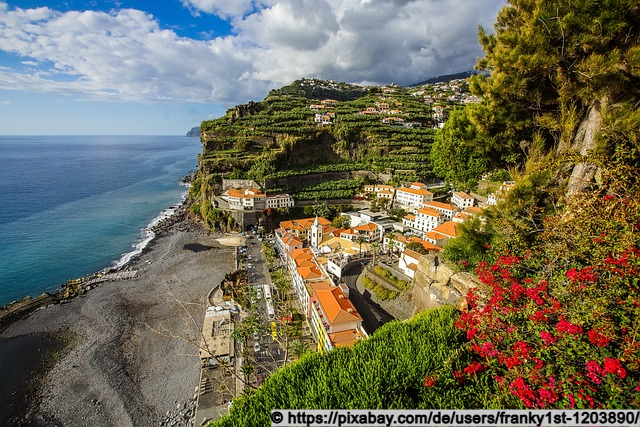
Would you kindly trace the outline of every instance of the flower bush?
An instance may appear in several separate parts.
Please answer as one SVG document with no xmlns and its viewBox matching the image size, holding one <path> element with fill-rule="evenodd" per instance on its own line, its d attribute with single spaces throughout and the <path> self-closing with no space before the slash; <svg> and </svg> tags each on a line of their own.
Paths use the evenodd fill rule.
<svg viewBox="0 0 640 427">
<path fill-rule="evenodd" d="M 640 271 L 640 250 L 632 246 L 618 257 L 608 257 L 596 265 L 567 271 L 565 280 L 559 280 L 551 287 L 546 280 L 518 279 L 524 265 L 517 257 L 501 256 L 494 265 L 481 264 L 477 270 L 480 280 L 490 288 L 488 300 L 482 301 L 476 289 L 468 295 L 469 310 L 458 319 L 457 326 L 466 331 L 470 349 L 482 362 L 473 362 L 464 372 L 470 376 L 480 373 L 494 377 L 501 385 L 502 395 L 497 398 L 507 405 L 511 396 L 516 397 L 521 405 L 528 408 L 547 408 L 551 407 L 574 408 L 637 407 L 640 403 L 640 393 L 636 390 L 640 379 L 640 345 L 639 341 L 640 287 L 637 276 Z M 581 315 L 589 306 L 594 316 Z"/>
<path fill-rule="evenodd" d="M 584 208 L 584 200 L 566 210 L 571 213 L 572 222 L 560 216 L 549 217 L 538 248 L 532 248 L 522 258 L 503 252 L 494 264 L 480 263 L 476 270 L 479 279 L 488 289 L 474 289 L 466 296 L 469 308 L 458 320 L 457 326 L 466 332 L 468 351 L 475 355 L 476 363 L 464 373 L 489 376 L 500 385 L 494 404 L 503 407 L 548 408 L 640 408 L 640 265 L 638 201 L 630 202 L 629 198 L 606 195 L 590 201 L 600 211 L 596 215 Z"/>
</svg>

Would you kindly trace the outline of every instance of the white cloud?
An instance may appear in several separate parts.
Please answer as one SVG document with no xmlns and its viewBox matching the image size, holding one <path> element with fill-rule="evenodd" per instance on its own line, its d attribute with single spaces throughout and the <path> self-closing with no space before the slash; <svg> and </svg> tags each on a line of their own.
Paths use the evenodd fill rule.
<svg viewBox="0 0 640 427">
<path fill-rule="evenodd" d="M 199 15 L 200 12 L 216 15 L 224 19 L 228 19 L 241 18 L 247 14 L 255 11 L 273 2 L 254 0 L 182 0 L 182 4 L 191 10 L 195 15 Z"/>
<path fill-rule="evenodd" d="M 276 1 L 182 0 L 195 12 L 216 14 L 230 20 L 234 30 L 232 34 L 205 41 L 180 37 L 173 30 L 161 28 L 156 19 L 142 10 L 124 9 L 108 13 L 91 11 L 62 13 L 47 8 L 27 9 L 9 9 L 6 3 L 0 2 L 0 49 L 21 57 L 20 66 L 0 68 L 0 88 L 71 94 L 79 98 L 145 101 L 179 100 L 231 104 L 262 98 L 268 90 L 302 77 L 318 77 L 353 82 L 365 82 L 410 84 L 431 76 L 470 69 L 481 52 L 477 40 L 477 24 L 490 28 L 504 0 L 289 0 Z"/>
</svg>

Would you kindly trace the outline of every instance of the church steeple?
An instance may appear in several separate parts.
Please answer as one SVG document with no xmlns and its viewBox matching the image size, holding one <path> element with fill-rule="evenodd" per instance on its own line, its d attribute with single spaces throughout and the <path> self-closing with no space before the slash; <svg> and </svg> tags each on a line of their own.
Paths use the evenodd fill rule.
<svg viewBox="0 0 640 427">
<path fill-rule="evenodd" d="M 317 214 L 311 229 L 310 247 L 313 249 L 318 249 L 319 245 L 322 240 L 322 235 L 323 231 L 319 221 Z"/>
</svg>

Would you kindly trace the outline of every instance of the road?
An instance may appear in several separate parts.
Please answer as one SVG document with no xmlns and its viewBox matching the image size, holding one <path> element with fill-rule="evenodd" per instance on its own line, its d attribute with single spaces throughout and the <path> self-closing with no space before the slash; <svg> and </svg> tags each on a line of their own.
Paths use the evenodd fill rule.
<svg viewBox="0 0 640 427">
<path fill-rule="evenodd" d="M 349 298 L 353 303 L 355 307 L 363 318 L 363 327 L 369 336 L 382 325 L 394 319 L 393 317 L 381 308 L 370 299 L 368 291 L 363 295 L 356 289 L 356 282 L 358 277 L 364 268 L 364 264 L 357 264 L 344 271 L 343 279 L 349 288 Z"/>
<path fill-rule="evenodd" d="M 258 307 L 258 314 L 261 321 L 261 325 L 260 332 L 256 339 L 252 337 L 247 338 L 247 346 L 253 353 L 257 369 L 256 373 L 263 376 L 268 373 L 272 372 L 285 363 L 285 348 L 272 336 L 271 329 L 271 322 L 278 322 L 276 316 L 269 316 L 267 312 L 267 306 L 265 295 L 264 285 L 267 284 L 273 297 L 273 288 L 268 270 L 268 267 L 262 249 L 262 243 L 254 233 L 250 232 L 248 234 L 247 266 L 249 285 L 253 287 L 261 297 L 254 300 Z M 259 351 L 255 351 L 254 348 L 256 341 L 260 346 Z M 275 308 L 275 300 L 273 303 Z"/>
</svg>

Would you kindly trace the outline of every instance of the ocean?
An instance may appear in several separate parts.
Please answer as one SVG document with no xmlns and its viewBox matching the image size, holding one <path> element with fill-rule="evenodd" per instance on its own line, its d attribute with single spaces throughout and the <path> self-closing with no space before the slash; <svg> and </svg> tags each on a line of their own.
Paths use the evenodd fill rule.
<svg viewBox="0 0 640 427">
<path fill-rule="evenodd" d="M 169 213 L 170 206 L 180 203 L 187 190 L 178 180 L 197 167 L 197 155 L 202 151 L 198 138 L 172 136 L 0 136 L 0 306 L 29 295 L 34 296 L 59 289 L 67 280 L 85 276 L 106 268 L 123 264 L 134 254 L 140 252 L 150 239 L 148 226 Z"/>
</svg>

